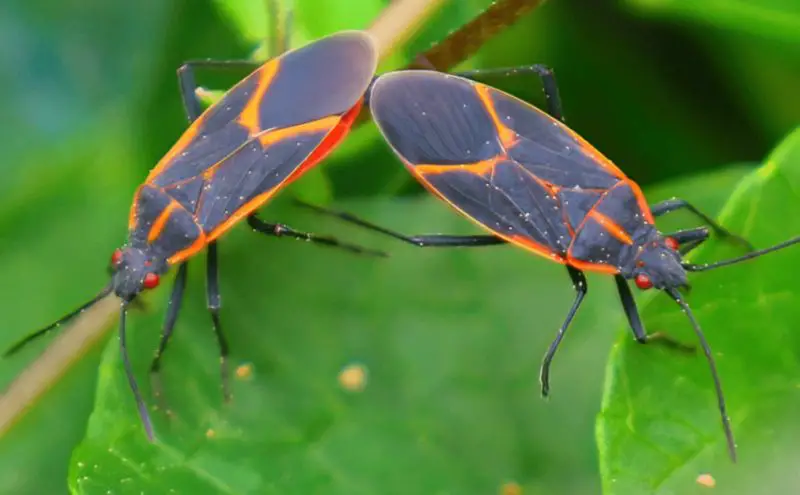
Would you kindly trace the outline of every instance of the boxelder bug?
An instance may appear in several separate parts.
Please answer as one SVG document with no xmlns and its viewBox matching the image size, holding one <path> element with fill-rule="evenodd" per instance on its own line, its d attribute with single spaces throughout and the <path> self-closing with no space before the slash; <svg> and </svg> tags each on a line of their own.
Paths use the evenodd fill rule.
<svg viewBox="0 0 800 495">
<path fill-rule="evenodd" d="M 321 160 L 344 138 L 361 109 L 365 91 L 373 78 L 377 63 L 377 52 L 372 38 L 366 33 L 353 31 L 335 34 L 266 62 L 227 92 L 222 99 L 202 113 L 190 64 L 179 69 L 181 91 L 191 125 L 178 141 L 158 163 L 135 193 L 129 217 L 128 242 L 111 257 L 112 278 L 96 297 L 52 324 L 26 337 L 8 350 L 5 355 L 12 354 L 29 342 L 58 326 L 113 292 L 122 299 L 120 315 L 120 347 L 126 374 L 148 437 L 153 438 L 152 425 L 135 380 L 126 350 L 125 320 L 128 306 L 140 292 L 157 287 L 160 276 L 174 266 L 178 268 L 158 350 L 151 366 L 153 374 L 159 370 L 161 357 L 175 325 L 186 281 L 187 260 L 207 246 L 207 303 L 220 349 L 223 392 L 228 399 L 226 359 L 229 350 L 219 322 L 220 297 L 218 283 L 216 240 L 243 218 L 255 230 L 268 235 L 293 237 L 358 252 L 379 255 L 383 253 L 340 242 L 335 239 L 297 231 L 285 225 L 267 223 L 255 217 L 254 212 L 275 194 Z"/>
<path fill-rule="evenodd" d="M 678 288 L 688 288 L 687 272 L 703 271 L 743 261 L 800 242 L 800 237 L 732 259 L 704 265 L 689 264 L 681 256 L 707 239 L 710 228 L 702 227 L 664 235 L 656 229 L 653 218 L 683 207 L 701 218 L 716 234 L 749 246 L 746 240 L 733 235 L 684 200 L 673 199 L 649 207 L 638 185 L 582 138 L 563 124 L 558 90 L 552 70 L 536 65 L 545 90 L 549 115 L 524 102 L 494 88 L 456 76 L 430 71 L 400 71 L 379 76 L 368 94 L 371 113 L 382 134 L 409 171 L 435 195 L 492 234 L 469 236 L 428 235 L 408 236 L 375 225 L 345 213 L 307 206 L 421 247 L 483 246 L 511 243 L 566 266 L 577 294 L 566 318 L 545 355 L 540 376 L 543 396 L 549 393 L 549 366 L 566 330 L 588 291 L 584 270 L 614 275 L 621 302 L 637 342 L 646 343 L 658 337 L 675 345 L 666 335 L 647 334 L 640 318 L 627 279 L 643 290 L 655 288 L 665 291 L 687 314 L 710 366 L 730 455 L 736 461 L 735 444 L 716 367 L 708 343 Z"/>
</svg>

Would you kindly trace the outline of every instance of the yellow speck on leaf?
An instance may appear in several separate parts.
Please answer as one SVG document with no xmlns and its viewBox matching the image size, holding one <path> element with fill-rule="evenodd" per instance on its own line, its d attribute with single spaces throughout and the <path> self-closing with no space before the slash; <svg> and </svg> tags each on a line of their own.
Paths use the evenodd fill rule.
<svg viewBox="0 0 800 495">
<path fill-rule="evenodd" d="M 244 364 L 237 367 L 235 371 L 237 379 L 241 380 L 245 380 L 251 378 L 253 373 L 253 366 L 250 364 Z"/>
<path fill-rule="evenodd" d="M 697 484 L 710 488 L 714 488 L 716 485 L 716 481 L 712 475 L 707 473 L 699 475 L 696 480 Z"/>
<path fill-rule="evenodd" d="M 341 387 L 350 392 L 360 392 L 365 388 L 367 381 L 367 370 L 362 364 L 351 364 L 344 367 L 338 375 L 338 380 Z"/>
</svg>

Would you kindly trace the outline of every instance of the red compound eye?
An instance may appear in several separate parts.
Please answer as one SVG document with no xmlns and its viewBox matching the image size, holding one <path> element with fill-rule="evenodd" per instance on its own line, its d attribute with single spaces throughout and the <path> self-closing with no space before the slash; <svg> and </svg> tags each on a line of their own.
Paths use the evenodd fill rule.
<svg viewBox="0 0 800 495">
<path fill-rule="evenodd" d="M 671 237 L 666 237 L 665 240 L 665 244 L 668 248 L 672 250 L 677 251 L 679 247 L 679 244 L 677 240 Z"/>
<path fill-rule="evenodd" d="M 158 275 L 151 272 L 146 274 L 143 281 L 143 285 L 145 289 L 152 289 L 158 286 L 160 280 Z"/>
<path fill-rule="evenodd" d="M 115 266 L 119 264 L 122 260 L 123 254 L 121 250 L 120 249 L 116 249 L 112 254 L 111 258 L 111 262 L 112 266 Z"/>
<path fill-rule="evenodd" d="M 652 282 L 648 276 L 644 274 L 640 273 L 635 278 L 635 283 L 638 288 L 642 290 L 646 290 L 652 288 L 653 286 Z"/>
</svg>

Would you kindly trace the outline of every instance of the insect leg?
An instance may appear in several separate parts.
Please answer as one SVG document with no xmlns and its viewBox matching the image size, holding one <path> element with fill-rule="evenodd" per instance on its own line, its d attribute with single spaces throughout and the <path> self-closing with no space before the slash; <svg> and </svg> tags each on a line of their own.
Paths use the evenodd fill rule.
<svg viewBox="0 0 800 495">
<path fill-rule="evenodd" d="M 340 248 L 356 254 L 361 254 L 384 257 L 389 256 L 385 252 L 343 242 L 333 237 L 325 236 L 298 231 L 284 224 L 274 224 L 265 222 L 253 215 L 247 218 L 248 225 L 256 231 L 261 233 L 278 237 L 289 237 L 304 240 L 318 244 L 327 246 Z"/>
<path fill-rule="evenodd" d="M 563 122 L 564 121 L 562 104 L 559 89 L 554 72 L 550 67 L 540 64 L 534 64 L 534 65 L 515 67 L 475 70 L 455 73 L 455 75 L 475 80 L 482 80 L 488 78 L 527 75 L 536 75 L 541 81 L 546 99 L 547 109 L 547 113 L 551 116 Z"/>
<path fill-rule="evenodd" d="M 248 69 L 252 71 L 262 65 L 257 62 L 245 60 L 222 60 L 202 59 L 200 60 L 192 60 L 184 62 L 177 70 L 180 91 L 185 110 L 190 123 L 197 119 L 203 111 L 201 103 L 197 97 L 196 92 L 198 88 L 194 74 L 194 70 L 199 67 L 233 69 Z"/>
<path fill-rule="evenodd" d="M 588 287 L 584 273 L 570 266 L 566 266 L 576 292 L 576 296 L 567 316 L 553 341 L 550 345 L 544 357 L 540 370 L 541 395 L 545 397 L 548 396 L 550 387 L 549 382 L 550 366 L 553 358 L 564 335 L 568 327 L 575 315 L 588 290 Z"/>
<path fill-rule="evenodd" d="M 682 343 L 663 332 L 655 332 L 651 334 L 647 333 L 642 322 L 633 296 L 625 278 L 620 275 L 615 275 L 615 280 L 622 305 L 636 341 L 641 344 L 656 342 L 660 343 L 668 347 L 687 352 L 694 352 L 695 347 L 691 345 Z"/>
<path fill-rule="evenodd" d="M 709 216 L 702 212 L 686 201 L 678 198 L 672 198 L 651 206 L 651 211 L 654 217 L 656 217 L 681 209 L 686 209 L 707 224 L 714 232 L 717 236 L 728 241 L 742 246 L 751 251 L 755 250 L 754 246 L 747 240 L 742 237 L 732 233 L 723 227 Z"/>
<path fill-rule="evenodd" d="M 163 326 L 162 333 L 158 348 L 150 367 L 151 382 L 155 398 L 159 400 L 162 396 L 162 390 L 160 375 L 160 368 L 162 356 L 167 346 L 172 335 L 173 331 L 182 302 L 182 298 L 186 284 L 187 270 L 188 263 L 184 262 L 179 266 L 174 283 L 168 306 L 167 312 Z"/>
<path fill-rule="evenodd" d="M 492 235 L 481 235 L 461 236 L 436 234 L 432 235 L 425 235 L 407 236 L 374 224 L 359 218 L 349 213 L 329 209 L 297 200 L 297 204 L 322 214 L 335 217 L 347 222 L 394 238 L 421 247 L 467 247 L 506 244 L 505 240 Z"/>
<path fill-rule="evenodd" d="M 207 306 L 211 316 L 213 324 L 213 329 L 217 339 L 220 353 L 220 369 L 221 383 L 224 399 L 226 402 L 230 401 L 230 395 L 227 360 L 229 352 L 228 344 L 221 327 L 219 316 L 219 311 L 221 307 L 221 298 L 219 290 L 218 277 L 218 260 L 216 242 L 212 242 L 208 244 L 207 265 Z"/>
<path fill-rule="evenodd" d="M 674 233 L 668 234 L 666 236 L 671 238 L 678 242 L 681 255 L 685 255 L 708 239 L 709 235 L 709 231 L 707 227 L 698 227 L 698 228 L 679 231 Z"/>
</svg>

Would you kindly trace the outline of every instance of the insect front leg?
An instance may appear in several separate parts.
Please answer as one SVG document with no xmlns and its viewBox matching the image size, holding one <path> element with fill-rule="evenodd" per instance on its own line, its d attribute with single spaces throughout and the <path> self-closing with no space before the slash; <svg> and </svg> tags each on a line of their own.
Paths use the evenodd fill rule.
<svg viewBox="0 0 800 495">
<path fill-rule="evenodd" d="M 662 332 L 647 333 L 641 319 L 633 296 L 625 278 L 620 275 L 615 275 L 615 280 L 622 305 L 636 341 L 641 344 L 656 342 L 660 343 L 668 347 L 687 352 L 694 352 L 695 347 L 689 344 L 685 344 Z"/>
<path fill-rule="evenodd" d="M 160 373 L 161 360 L 169 342 L 181 307 L 184 290 L 186 285 L 187 271 L 188 262 L 184 262 L 179 267 L 173 286 L 164 323 L 162 329 L 162 333 L 158 348 L 150 366 L 151 383 L 156 400 L 160 401 L 163 397 Z"/>
<path fill-rule="evenodd" d="M 584 298 L 588 291 L 588 287 L 584 273 L 570 266 L 566 266 L 576 292 L 576 296 L 570 309 L 554 340 L 550 345 L 544 357 L 540 370 L 541 393 L 543 397 L 548 397 L 550 388 L 549 381 L 551 363 L 567 329 L 574 317 Z"/>
<path fill-rule="evenodd" d="M 683 199 L 676 198 L 672 198 L 651 206 L 651 211 L 654 217 L 657 217 L 675 211 L 682 209 L 687 210 L 700 219 L 712 229 L 715 235 L 729 242 L 740 245 L 750 251 L 755 251 L 754 246 L 747 240 L 742 237 L 732 233 L 723 227 L 713 219 Z"/>
<path fill-rule="evenodd" d="M 221 385 L 224 399 L 227 403 L 231 397 L 230 393 L 228 367 L 229 348 L 220 323 L 219 313 L 221 306 L 221 298 L 219 290 L 218 275 L 218 259 L 216 242 L 212 242 L 208 244 L 207 264 L 207 306 L 211 316 L 213 325 L 213 329 L 218 342 L 220 357 L 220 367 Z"/>
<path fill-rule="evenodd" d="M 665 236 L 671 238 L 678 242 L 679 246 L 679 251 L 682 256 L 687 254 L 708 239 L 709 235 L 709 229 L 706 227 L 698 227 L 698 228 L 679 231 Z"/>
</svg>

